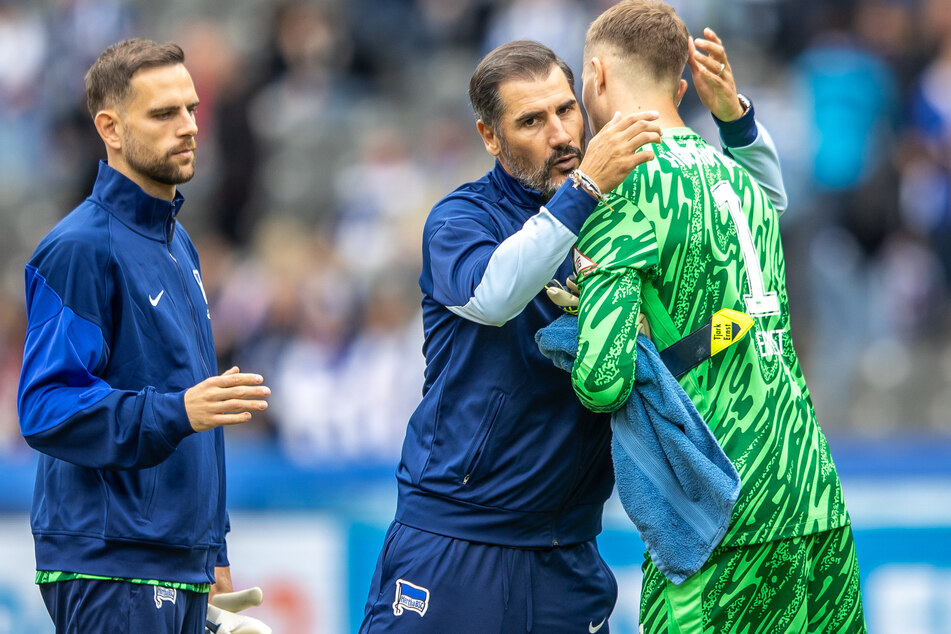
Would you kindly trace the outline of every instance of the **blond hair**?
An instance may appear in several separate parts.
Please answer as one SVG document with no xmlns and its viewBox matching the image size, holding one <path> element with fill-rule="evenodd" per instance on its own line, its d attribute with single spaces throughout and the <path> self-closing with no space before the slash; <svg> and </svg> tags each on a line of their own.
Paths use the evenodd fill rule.
<svg viewBox="0 0 951 634">
<path fill-rule="evenodd" d="M 659 0 L 625 0 L 607 9 L 589 27 L 586 38 L 586 51 L 601 46 L 611 47 L 619 56 L 638 61 L 649 76 L 659 83 L 676 83 L 680 80 L 689 55 L 689 34 L 685 24 L 671 6 Z"/>
</svg>

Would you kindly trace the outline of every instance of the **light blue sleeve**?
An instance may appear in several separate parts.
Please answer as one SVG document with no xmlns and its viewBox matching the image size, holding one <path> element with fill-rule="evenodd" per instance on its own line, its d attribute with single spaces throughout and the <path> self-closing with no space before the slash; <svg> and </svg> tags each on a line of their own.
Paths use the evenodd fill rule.
<svg viewBox="0 0 951 634">
<path fill-rule="evenodd" d="M 499 241 L 483 208 L 475 211 L 455 209 L 426 241 L 433 282 L 433 298 L 456 315 L 483 325 L 500 326 L 517 316 L 550 281 L 569 254 L 581 225 L 596 205 L 594 198 L 566 184 L 515 232 Z"/>
<path fill-rule="evenodd" d="M 722 148 L 725 154 L 733 158 L 748 171 L 764 190 L 780 216 L 788 208 L 788 202 L 782 175 L 778 151 L 767 129 L 756 120 L 754 105 L 744 97 L 748 106 L 746 112 L 734 121 L 727 122 L 713 117 L 718 127 Z"/>
<path fill-rule="evenodd" d="M 740 147 L 723 147 L 733 158 L 748 171 L 764 190 L 772 203 L 778 214 L 782 215 L 789 205 L 781 171 L 780 162 L 777 149 L 767 129 L 757 121 L 756 124 L 757 135 L 754 141 L 748 145 Z"/>
</svg>

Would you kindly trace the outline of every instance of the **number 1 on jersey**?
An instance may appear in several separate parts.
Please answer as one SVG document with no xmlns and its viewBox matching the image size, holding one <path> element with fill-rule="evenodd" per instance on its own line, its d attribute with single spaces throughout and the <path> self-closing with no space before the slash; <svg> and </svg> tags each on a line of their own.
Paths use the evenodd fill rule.
<svg viewBox="0 0 951 634">
<path fill-rule="evenodd" d="M 750 229 L 743 213 L 740 199 L 727 181 L 720 181 L 711 190 L 715 204 L 721 209 L 725 206 L 728 210 L 734 224 L 744 263 L 744 267 L 747 273 L 749 294 L 744 295 L 747 315 L 755 317 L 778 314 L 781 309 L 776 291 L 766 292 L 763 273 Z"/>
</svg>

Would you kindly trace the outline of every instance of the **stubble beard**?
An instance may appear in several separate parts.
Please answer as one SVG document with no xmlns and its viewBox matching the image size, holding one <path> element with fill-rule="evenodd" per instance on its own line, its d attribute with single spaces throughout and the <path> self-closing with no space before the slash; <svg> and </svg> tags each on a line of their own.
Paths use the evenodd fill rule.
<svg viewBox="0 0 951 634">
<path fill-rule="evenodd" d="M 542 166 L 535 167 L 527 160 L 520 156 L 513 154 L 504 139 L 500 139 L 500 153 L 501 157 L 510 170 L 514 178 L 527 188 L 539 191 L 542 197 L 546 201 L 550 199 L 567 178 L 567 174 L 563 174 L 558 170 L 554 170 L 554 163 L 567 156 L 576 156 L 580 162 L 583 155 L 583 150 L 572 145 L 566 146 L 555 151 Z"/>
<path fill-rule="evenodd" d="M 127 134 L 123 138 L 124 157 L 127 164 L 137 172 L 156 182 L 166 185 L 177 185 L 190 181 L 195 173 L 196 160 L 194 153 L 191 162 L 180 165 L 174 163 L 173 154 L 188 149 L 195 149 L 194 144 L 178 147 L 168 152 L 164 157 L 160 157 L 136 140 L 131 135 Z"/>
</svg>

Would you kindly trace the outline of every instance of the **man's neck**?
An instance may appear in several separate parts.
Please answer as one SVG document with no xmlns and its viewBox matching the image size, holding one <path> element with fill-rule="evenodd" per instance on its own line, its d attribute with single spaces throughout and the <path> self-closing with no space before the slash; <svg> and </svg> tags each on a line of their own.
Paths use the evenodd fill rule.
<svg viewBox="0 0 951 634">
<path fill-rule="evenodd" d="M 155 198 L 171 201 L 174 199 L 176 192 L 176 186 L 160 183 L 146 176 L 134 169 L 124 160 L 120 157 L 110 154 L 107 159 L 109 166 L 121 173 L 135 183 L 147 194 Z"/>
<path fill-rule="evenodd" d="M 647 93 L 643 94 L 631 93 L 621 96 L 612 102 L 612 111 L 618 111 L 625 113 L 649 111 L 653 110 L 659 114 L 659 118 L 655 122 L 662 130 L 686 126 L 680 115 L 678 109 L 669 96 L 658 96 Z"/>
</svg>

